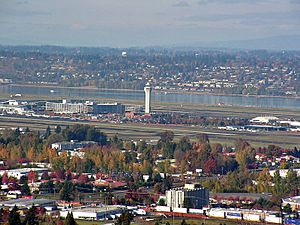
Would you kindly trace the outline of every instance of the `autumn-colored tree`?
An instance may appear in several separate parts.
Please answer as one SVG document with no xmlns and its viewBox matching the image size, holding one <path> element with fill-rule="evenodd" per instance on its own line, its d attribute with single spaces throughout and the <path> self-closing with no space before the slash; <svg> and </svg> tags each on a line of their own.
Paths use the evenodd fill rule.
<svg viewBox="0 0 300 225">
<path fill-rule="evenodd" d="M 28 182 L 30 183 L 34 183 L 36 181 L 37 177 L 37 176 L 36 172 L 35 172 L 31 170 L 30 171 L 28 174 Z"/>
<path fill-rule="evenodd" d="M 204 172 L 208 174 L 211 174 L 216 172 L 217 170 L 217 161 L 214 159 L 211 159 L 207 160 L 204 164 Z"/>
<path fill-rule="evenodd" d="M 257 181 L 257 191 L 260 193 L 264 193 L 262 192 L 269 193 L 271 192 L 271 188 L 272 178 L 270 174 L 268 169 L 266 168 L 264 168 L 262 172 L 259 173 Z"/>
<path fill-rule="evenodd" d="M 81 174 L 78 178 L 78 182 L 81 183 L 85 184 L 86 183 L 88 182 L 88 176 L 83 174 Z"/>
<path fill-rule="evenodd" d="M 238 140 L 236 143 L 236 159 L 241 169 L 245 169 L 248 168 L 249 164 L 250 164 L 255 161 L 255 152 L 254 148 L 251 147 L 249 143 L 242 140 Z"/>
<path fill-rule="evenodd" d="M 4 184 L 8 184 L 8 180 L 9 181 L 7 173 L 5 172 L 2 177 L 2 183 Z"/>
</svg>

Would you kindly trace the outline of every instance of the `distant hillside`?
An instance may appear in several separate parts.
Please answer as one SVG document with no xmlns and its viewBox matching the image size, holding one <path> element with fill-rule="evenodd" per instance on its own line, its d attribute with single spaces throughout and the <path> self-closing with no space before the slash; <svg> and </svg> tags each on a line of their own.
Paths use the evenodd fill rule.
<svg viewBox="0 0 300 225">
<path fill-rule="evenodd" d="M 294 35 L 292 36 L 281 36 L 265 38 L 248 40 L 244 40 L 226 41 L 222 42 L 200 43 L 193 45 L 195 46 L 209 47 L 216 48 L 220 48 L 241 49 L 256 49 L 277 50 L 300 50 L 300 35 L 298 36 Z"/>
</svg>

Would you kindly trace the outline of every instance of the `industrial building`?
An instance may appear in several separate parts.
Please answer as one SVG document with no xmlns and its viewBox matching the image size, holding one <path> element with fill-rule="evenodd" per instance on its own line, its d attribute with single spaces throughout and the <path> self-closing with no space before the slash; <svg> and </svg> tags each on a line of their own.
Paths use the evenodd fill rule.
<svg viewBox="0 0 300 225">
<path fill-rule="evenodd" d="M 124 114 L 125 112 L 125 105 L 123 105 L 119 103 L 102 103 L 104 104 L 100 104 L 92 105 L 92 114 L 107 114 L 111 113 L 120 114 Z"/>
<path fill-rule="evenodd" d="M 57 150 L 58 151 L 64 151 L 62 150 L 69 151 L 73 151 L 77 149 L 80 149 L 92 146 L 92 145 L 96 145 L 97 143 L 93 141 L 84 141 L 80 142 L 72 141 L 68 142 L 64 141 L 66 142 L 61 142 L 53 143 L 51 146 L 52 148 Z"/>
<path fill-rule="evenodd" d="M 268 116 L 262 116 L 260 117 L 256 117 L 250 120 L 251 123 L 265 123 L 263 124 L 276 122 L 280 119 L 278 117 Z"/>
<path fill-rule="evenodd" d="M 120 215 L 122 211 L 121 212 L 122 208 L 115 206 L 104 206 L 100 207 L 89 207 L 77 208 L 69 210 L 65 210 L 60 212 L 60 217 L 65 218 L 67 217 L 68 213 L 72 212 L 74 219 L 91 220 L 103 220 L 106 218 L 115 218 L 115 217 Z"/>
<path fill-rule="evenodd" d="M 276 212 L 259 210 L 245 209 L 231 209 L 217 208 L 213 208 L 209 210 L 208 211 L 208 216 L 212 218 L 230 219 L 233 220 L 241 220 L 245 221 L 254 222 L 264 223 L 264 222 L 268 223 L 281 224 L 282 220 L 282 218 L 277 215 L 278 213 Z"/>
<path fill-rule="evenodd" d="M 4 173 L 7 173 L 7 176 L 10 177 L 14 177 L 18 179 L 19 179 L 23 176 L 28 176 L 28 175 L 31 171 L 35 172 L 38 176 L 40 178 L 43 173 L 49 171 L 49 169 L 47 168 L 18 168 L 20 169 L 3 170 L 0 171 L 0 175 L 3 176 Z"/>
<path fill-rule="evenodd" d="M 199 184 L 185 184 L 185 186 L 181 188 L 177 188 L 166 191 L 166 200 L 167 206 L 173 208 L 171 209 L 180 208 L 189 208 L 200 209 L 209 204 L 209 191 L 208 189 L 203 187 Z"/>
<path fill-rule="evenodd" d="M 1 102 L 0 105 L 0 113 L 15 114 L 25 114 L 28 110 L 29 109 L 25 106 L 27 105 L 22 105 L 18 102 L 15 100 L 7 100 L 9 101 Z"/>
<path fill-rule="evenodd" d="M 47 208 L 47 207 L 51 208 L 55 208 L 56 206 L 56 202 L 55 200 L 43 199 L 32 199 L 21 198 L 17 199 L 5 201 L 0 202 L 0 206 L 5 207 L 14 208 L 12 207 L 16 206 L 20 209 L 24 209 L 26 208 L 28 209 L 32 207 L 33 205 L 37 207 L 42 207 Z"/>
</svg>

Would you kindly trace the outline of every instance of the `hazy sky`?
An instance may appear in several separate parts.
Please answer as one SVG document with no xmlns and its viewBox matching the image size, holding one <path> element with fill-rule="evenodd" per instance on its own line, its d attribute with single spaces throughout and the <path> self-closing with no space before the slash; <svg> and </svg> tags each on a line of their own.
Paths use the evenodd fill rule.
<svg viewBox="0 0 300 225">
<path fill-rule="evenodd" d="M 49 44 L 73 46 L 109 46 L 116 47 L 162 45 L 183 44 L 202 42 L 253 39 L 273 36 L 290 35 L 300 35 L 300 0 L 58 0 L 57 0 L 0 0 L 0 44 Z"/>
</svg>

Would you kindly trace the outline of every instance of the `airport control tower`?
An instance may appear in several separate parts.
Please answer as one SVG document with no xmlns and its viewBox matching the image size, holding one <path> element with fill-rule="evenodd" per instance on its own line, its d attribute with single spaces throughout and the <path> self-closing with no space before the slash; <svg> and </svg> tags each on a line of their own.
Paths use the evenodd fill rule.
<svg viewBox="0 0 300 225">
<path fill-rule="evenodd" d="M 145 96 L 145 114 L 150 114 L 150 109 L 151 111 L 150 107 L 151 101 L 151 87 L 149 83 L 149 81 L 144 88 Z"/>
</svg>

